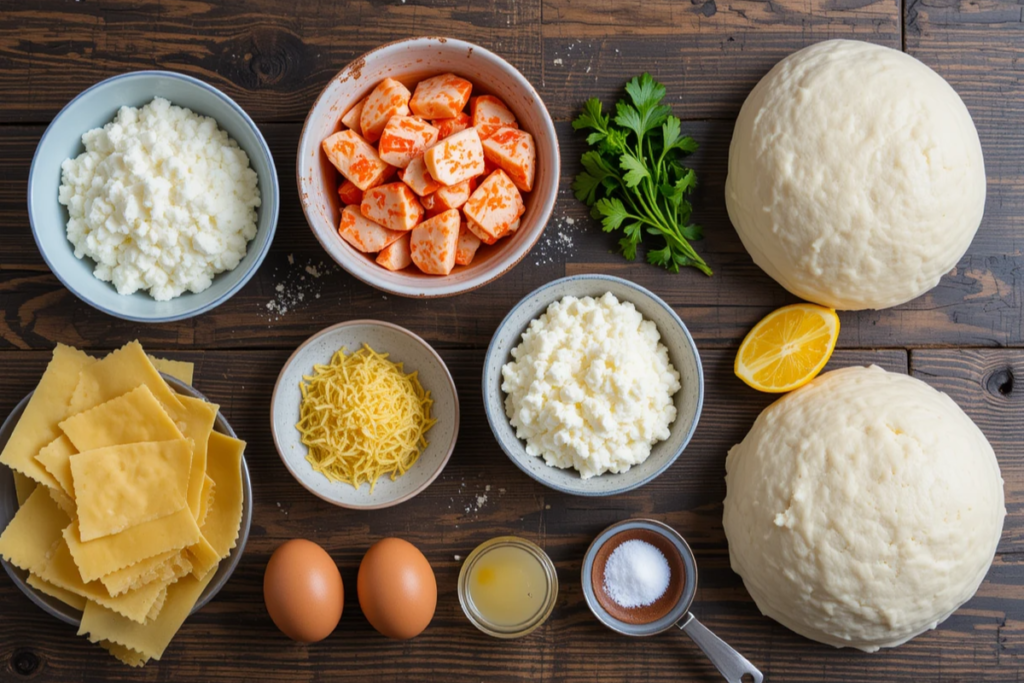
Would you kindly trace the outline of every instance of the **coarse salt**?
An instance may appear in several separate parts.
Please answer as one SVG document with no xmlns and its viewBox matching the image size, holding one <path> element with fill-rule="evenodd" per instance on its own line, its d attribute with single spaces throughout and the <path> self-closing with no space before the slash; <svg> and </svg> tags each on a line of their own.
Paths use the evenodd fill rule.
<svg viewBox="0 0 1024 683">
<path fill-rule="evenodd" d="M 667 560 L 660 550 L 651 544 L 639 539 L 633 539 L 624 542 L 613 551 L 607 561 L 604 572 L 604 589 L 615 603 L 625 608 L 636 608 L 651 605 L 663 596 L 668 588 L 671 577 L 671 569 Z"/>
</svg>

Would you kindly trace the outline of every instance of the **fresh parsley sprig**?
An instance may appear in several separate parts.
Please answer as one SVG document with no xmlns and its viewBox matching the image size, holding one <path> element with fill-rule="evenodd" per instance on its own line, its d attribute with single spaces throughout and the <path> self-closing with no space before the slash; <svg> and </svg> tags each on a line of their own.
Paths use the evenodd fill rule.
<svg viewBox="0 0 1024 683">
<path fill-rule="evenodd" d="M 590 207 L 592 216 L 600 220 L 605 233 L 622 229 L 625 235 L 619 241 L 620 250 L 628 260 L 634 260 L 644 234 L 662 238 L 664 247 L 647 250 L 647 261 L 677 273 L 681 267 L 692 266 L 709 276 L 713 273 L 689 242 L 702 238 L 702 228 L 690 223 L 692 207 L 687 197 L 697 183 L 694 171 L 682 165 L 681 158 L 696 151 L 698 145 L 691 137 L 681 135 L 681 122 L 662 101 L 666 93 L 665 87 L 646 73 L 627 82 L 625 88 L 630 101 L 619 100 L 614 119 L 604 113 L 601 102 L 595 97 L 587 101 L 580 116 L 571 123 L 576 131 L 589 131 L 586 141 L 593 148 L 582 155 L 583 170 L 572 185 L 576 197 Z"/>
</svg>

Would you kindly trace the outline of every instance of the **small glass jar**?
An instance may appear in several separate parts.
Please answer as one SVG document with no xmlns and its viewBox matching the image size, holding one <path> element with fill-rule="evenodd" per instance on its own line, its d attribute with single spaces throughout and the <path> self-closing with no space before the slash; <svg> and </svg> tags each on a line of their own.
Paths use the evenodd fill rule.
<svg viewBox="0 0 1024 683">
<path fill-rule="evenodd" d="M 496 638 L 511 639 L 522 637 L 532 632 L 547 620 L 557 600 L 558 582 L 555 566 L 547 554 L 536 544 L 516 536 L 504 536 L 491 539 L 476 547 L 465 561 L 460 572 L 458 587 L 458 594 L 461 606 L 468 619 L 481 631 Z"/>
</svg>

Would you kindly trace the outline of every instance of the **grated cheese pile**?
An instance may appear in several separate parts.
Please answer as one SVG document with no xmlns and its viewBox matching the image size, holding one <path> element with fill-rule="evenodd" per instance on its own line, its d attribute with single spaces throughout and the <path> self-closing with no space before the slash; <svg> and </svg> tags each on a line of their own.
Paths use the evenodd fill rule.
<svg viewBox="0 0 1024 683">
<path fill-rule="evenodd" d="M 306 376 L 300 386 L 303 396 L 297 428 L 308 450 L 307 459 L 314 469 L 333 481 L 345 482 L 358 489 L 363 483 L 369 483 L 372 491 L 381 475 L 389 474 L 392 481 L 406 472 L 417 460 L 428 444 L 424 434 L 437 422 L 430 416 L 433 400 L 421 385 L 415 372 L 406 375 L 401 364 L 388 360 L 389 354 L 380 354 L 365 344 L 359 351 L 346 356 L 344 347 L 336 352 L 328 365 L 314 365 L 314 374 Z"/>
</svg>

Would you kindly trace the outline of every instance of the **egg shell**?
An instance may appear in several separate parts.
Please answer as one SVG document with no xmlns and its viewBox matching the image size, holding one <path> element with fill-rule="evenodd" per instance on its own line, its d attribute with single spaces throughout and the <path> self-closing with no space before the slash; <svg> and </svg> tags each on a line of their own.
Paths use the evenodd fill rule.
<svg viewBox="0 0 1024 683">
<path fill-rule="evenodd" d="M 264 600 L 272 620 L 283 633 L 295 641 L 311 643 L 323 640 L 335 629 L 341 617 L 344 600 L 343 582 L 336 564 L 324 549 L 317 544 L 304 539 L 293 539 L 279 546 L 272 555 L 264 574 Z"/>
<path fill-rule="evenodd" d="M 412 638 L 421 633 L 429 624 L 434 614 L 437 600 L 437 586 L 433 570 L 424 555 L 413 544 L 398 538 L 385 538 L 373 545 L 366 553 L 360 565 L 357 581 L 357 590 L 361 609 L 372 626 L 386 637 L 402 640 Z"/>
</svg>

